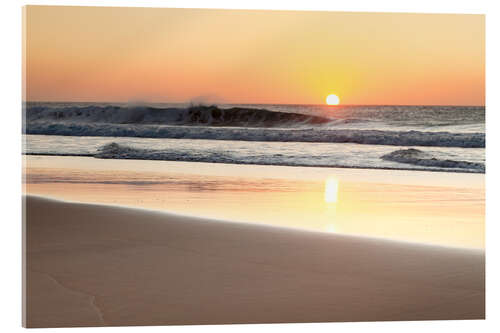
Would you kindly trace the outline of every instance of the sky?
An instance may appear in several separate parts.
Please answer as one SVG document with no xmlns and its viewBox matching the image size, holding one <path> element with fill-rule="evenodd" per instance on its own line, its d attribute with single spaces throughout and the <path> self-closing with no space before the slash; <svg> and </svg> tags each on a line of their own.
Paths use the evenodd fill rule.
<svg viewBox="0 0 500 333">
<path fill-rule="evenodd" d="M 186 102 L 193 101 L 224 103 L 324 104 L 329 93 L 339 95 L 341 104 L 424 105 L 485 105 L 485 19 L 483 15 L 463 14 L 425 14 L 231 10 L 97 7 L 28 6 L 24 10 L 24 51 L 23 57 L 25 81 L 24 99 L 30 101 Z"/>
</svg>

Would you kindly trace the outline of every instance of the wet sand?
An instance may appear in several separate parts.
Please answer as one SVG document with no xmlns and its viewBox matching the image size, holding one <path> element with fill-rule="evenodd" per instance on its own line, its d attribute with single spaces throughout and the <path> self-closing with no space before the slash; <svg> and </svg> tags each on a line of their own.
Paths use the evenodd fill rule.
<svg viewBox="0 0 500 333">
<path fill-rule="evenodd" d="M 458 319 L 484 319 L 484 251 L 425 245 L 253 224 L 225 222 L 132 208 L 63 202 L 31 196 L 26 196 L 26 326 L 33 327 L 249 323 Z"/>
</svg>

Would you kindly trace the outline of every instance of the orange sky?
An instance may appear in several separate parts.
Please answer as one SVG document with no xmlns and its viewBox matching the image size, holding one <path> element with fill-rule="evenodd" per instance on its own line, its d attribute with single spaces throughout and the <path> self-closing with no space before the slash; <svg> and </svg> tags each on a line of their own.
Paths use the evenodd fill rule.
<svg viewBox="0 0 500 333">
<path fill-rule="evenodd" d="M 347 13 L 339 12 L 202 10 L 185 9 L 28 6 L 25 10 L 26 34 L 26 99 L 42 101 L 122 101 L 183 102 L 201 98 L 214 102 L 323 104 L 327 95 L 333 93 L 339 96 L 342 104 L 408 104 L 485 105 L 485 52 L 484 15 Z"/>
</svg>

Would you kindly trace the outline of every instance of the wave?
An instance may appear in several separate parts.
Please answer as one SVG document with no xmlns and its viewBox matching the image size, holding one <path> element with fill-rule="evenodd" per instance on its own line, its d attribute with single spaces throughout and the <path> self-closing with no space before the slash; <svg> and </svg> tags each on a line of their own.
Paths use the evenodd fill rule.
<svg viewBox="0 0 500 333">
<path fill-rule="evenodd" d="M 424 152 L 417 149 L 411 148 L 409 149 L 401 149 L 382 156 L 381 159 L 396 162 L 420 166 L 431 167 L 475 170 L 484 173 L 485 171 L 485 165 L 481 163 L 457 160 L 435 158 L 430 152 Z"/>
<path fill-rule="evenodd" d="M 184 108 L 178 107 L 161 108 L 148 106 L 87 105 L 71 105 L 55 106 L 46 104 L 38 105 L 26 105 L 26 122 L 33 122 L 82 123 L 133 124 L 193 125 L 218 126 L 270 127 L 285 127 L 289 125 L 316 125 L 329 123 L 332 119 L 325 117 L 288 112 L 270 111 L 265 109 L 245 108 L 241 107 L 223 108 L 201 105 Z"/>
<path fill-rule="evenodd" d="M 205 139 L 214 140 L 266 141 L 282 142 L 316 142 L 339 143 L 350 143 L 380 145 L 409 146 L 433 146 L 448 147 L 485 148 L 485 133 L 461 133 L 413 131 L 394 131 L 372 130 L 313 128 L 285 129 L 279 128 L 257 128 L 185 126 L 125 124 L 85 123 L 35 121 L 25 123 L 24 134 L 30 134 L 78 136 L 121 137 Z"/>
<path fill-rule="evenodd" d="M 354 168 L 387 169 L 407 170 L 438 171 L 476 173 L 484 173 L 484 164 L 461 161 L 440 160 L 428 158 L 428 154 L 415 149 L 401 150 L 382 156 L 381 159 L 389 161 L 411 164 L 415 166 L 406 168 L 398 166 L 386 165 L 357 165 L 338 163 L 333 160 L 318 158 L 303 158 L 280 154 L 254 155 L 243 155 L 228 151 L 196 151 L 181 149 L 152 149 L 138 148 L 112 142 L 99 147 L 95 153 L 89 154 L 43 154 L 35 153 L 35 155 L 80 156 L 89 156 L 102 159 L 123 159 L 146 160 L 176 161 L 239 164 L 268 165 L 319 167 Z"/>
<path fill-rule="evenodd" d="M 93 156 L 97 158 L 108 159 L 131 159 L 154 160 L 180 161 L 201 162 L 224 163 L 229 163 L 233 164 L 238 163 L 244 163 L 244 161 L 239 161 L 230 155 L 219 152 L 205 152 L 201 153 L 197 152 L 176 151 L 147 149 L 135 148 L 118 144 L 113 142 L 100 147 L 98 150 Z"/>
</svg>

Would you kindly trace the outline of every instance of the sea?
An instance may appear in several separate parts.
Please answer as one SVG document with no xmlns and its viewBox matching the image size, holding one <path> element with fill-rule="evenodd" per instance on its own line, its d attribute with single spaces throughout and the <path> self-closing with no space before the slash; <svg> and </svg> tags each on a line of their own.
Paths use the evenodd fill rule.
<svg viewBox="0 0 500 333">
<path fill-rule="evenodd" d="M 295 166 L 380 169 L 419 170 L 450 172 L 485 173 L 485 106 L 436 106 L 354 105 L 327 106 L 323 105 L 259 104 L 237 104 L 197 105 L 185 103 L 112 103 L 24 102 L 23 107 L 23 153 L 29 155 L 86 156 L 103 159 L 124 159 Z"/>
</svg>

